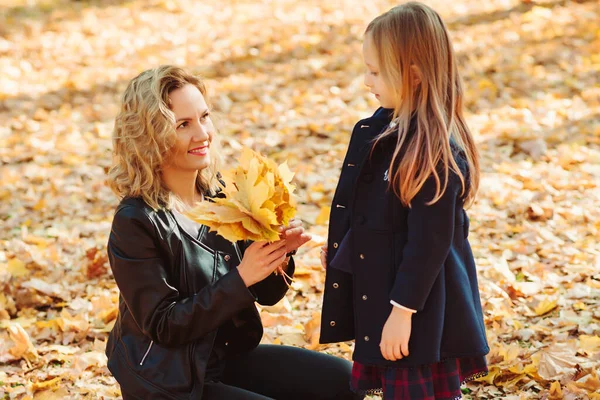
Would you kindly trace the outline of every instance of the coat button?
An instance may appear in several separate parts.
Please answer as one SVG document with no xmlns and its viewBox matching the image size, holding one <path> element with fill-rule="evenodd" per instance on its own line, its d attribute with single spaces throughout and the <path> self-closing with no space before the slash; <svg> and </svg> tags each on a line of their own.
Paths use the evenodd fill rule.
<svg viewBox="0 0 600 400">
<path fill-rule="evenodd" d="M 362 300 L 366 300 L 365 301 L 368 299 L 367 295 L 363 295 L 362 298 Z"/>
<path fill-rule="evenodd" d="M 361 254 L 359 255 L 360 259 L 364 260 L 365 258 L 364 254 Z"/>
<path fill-rule="evenodd" d="M 371 173 L 366 173 L 363 178 L 363 181 L 367 183 L 369 183 L 373 181 L 373 174 Z"/>
<path fill-rule="evenodd" d="M 336 241 L 334 244 L 333 242 L 333 246 L 336 250 L 339 246 L 337 242 Z"/>
<path fill-rule="evenodd" d="M 364 216 L 360 215 L 358 216 L 357 217 L 357 222 L 361 225 L 363 225 L 364 224 L 366 220 Z"/>
<path fill-rule="evenodd" d="M 365 342 L 368 342 L 370 340 L 369 336 L 365 336 L 364 339 Z"/>
<path fill-rule="evenodd" d="M 333 289 L 334 287 L 335 289 L 339 288 L 339 284 L 337 283 L 333 283 L 332 287 L 333 285 Z"/>
<path fill-rule="evenodd" d="M 231 257 L 229 256 L 231 255 L 225 255 L 224 257 L 225 261 L 229 261 Z"/>
<path fill-rule="evenodd" d="M 330 321 L 330 326 L 334 327 L 336 324 L 336 322 L 334 321 Z"/>
</svg>

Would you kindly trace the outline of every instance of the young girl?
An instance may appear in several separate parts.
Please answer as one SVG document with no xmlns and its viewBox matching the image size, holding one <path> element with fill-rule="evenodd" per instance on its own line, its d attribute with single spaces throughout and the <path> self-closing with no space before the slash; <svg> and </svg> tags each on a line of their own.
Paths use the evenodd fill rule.
<svg viewBox="0 0 600 400">
<path fill-rule="evenodd" d="M 469 221 L 463 208 L 474 200 L 479 180 L 478 153 L 462 112 L 463 93 L 455 57 L 446 27 L 437 12 L 420 3 L 410 2 L 394 8 L 373 20 L 366 30 L 362 53 L 367 69 L 365 84 L 382 104 L 372 117 L 360 121 L 355 125 L 332 206 L 328 244 L 323 248 L 322 261 L 327 270 L 321 326 L 321 343 L 356 340 L 352 383 L 353 390 L 363 393 L 383 392 L 384 399 L 461 399 L 460 384 L 487 373 L 485 357 L 488 352 L 473 255 L 467 238 Z"/>
<path fill-rule="evenodd" d="M 310 239 L 298 220 L 282 232 L 282 240 L 274 243 L 231 243 L 186 217 L 184 211 L 199 201 L 209 201 L 211 197 L 218 196 L 216 132 L 211 120 L 204 82 L 178 67 L 163 66 L 145 71 L 131 81 L 126 89 L 114 129 L 114 163 L 109 173 L 109 183 L 121 200 L 114 217 L 108 244 L 108 255 L 115 280 L 120 290 L 119 315 L 107 344 L 108 367 L 120 385 L 124 399 L 197 399 L 214 400 L 231 399 L 264 400 L 276 398 L 287 399 L 361 399 L 348 386 L 351 370 L 350 362 L 332 356 L 294 347 L 259 345 L 264 330 L 254 302 L 273 306 L 284 296 L 288 288 L 281 276 L 272 274 L 280 266 L 293 276 L 295 264 L 289 255 Z"/>
</svg>

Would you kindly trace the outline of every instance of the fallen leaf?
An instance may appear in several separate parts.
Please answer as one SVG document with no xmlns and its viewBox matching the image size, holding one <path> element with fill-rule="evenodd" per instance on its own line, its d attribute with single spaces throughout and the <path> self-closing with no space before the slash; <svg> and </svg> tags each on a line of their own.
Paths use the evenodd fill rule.
<svg viewBox="0 0 600 400">
<path fill-rule="evenodd" d="M 319 340 L 320 334 L 321 312 L 315 311 L 312 315 L 311 319 L 307 322 L 304 328 L 305 332 L 305 339 L 309 344 L 305 347 L 311 350 L 316 350 L 320 347 Z"/>
<path fill-rule="evenodd" d="M 563 394 L 561 386 L 559 382 L 557 381 L 553 381 L 550 387 L 549 394 L 551 400 L 559 400 L 563 399 Z"/>
<path fill-rule="evenodd" d="M 41 390 L 52 390 L 58 389 L 58 385 L 59 385 L 63 378 L 59 376 L 52 379 L 40 382 L 36 382 L 32 384 L 32 390 L 35 392 Z"/>
<path fill-rule="evenodd" d="M 548 150 L 546 142 L 542 139 L 537 139 L 525 141 L 519 143 L 519 147 L 528 154 L 534 159 L 538 160 L 546 154 Z"/>
<path fill-rule="evenodd" d="M 596 392 L 600 391 L 600 379 L 598 378 L 597 371 L 592 371 L 592 373 L 579 380 L 575 384 L 576 386 L 587 391 L 589 393 Z"/>
<path fill-rule="evenodd" d="M 273 314 L 266 311 L 261 312 L 261 317 L 264 327 L 268 327 L 280 325 L 288 325 L 292 323 L 292 319 L 286 314 Z"/>
<path fill-rule="evenodd" d="M 73 375 L 77 376 L 81 375 L 84 371 L 91 367 L 102 367 L 106 366 L 107 362 L 107 358 L 104 352 L 96 351 L 91 351 L 75 357 L 75 361 L 72 367 Z"/>
<path fill-rule="evenodd" d="M 36 400 L 62 400 L 66 399 L 70 397 L 70 393 L 67 388 L 63 387 L 54 390 L 49 389 L 42 391 L 35 392 L 33 399 Z"/>
<path fill-rule="evenodd" d="M 546 299 L 542 301 L 534 308 L 534 312 L 539 316 L 543 315 L 551 311 L 558 306 L 557 301 L 555 300 Z"/>
<path fill-rule="evenodd" d="M 92 279 L 97 278 L 106 274 L 109 270 L 107 253 L 105 251 L 101 250 L 96 247 L 92 247 L 86 251 L 86 262 L 87 260 L 86 270 L 88 279 Z"/>
<path fill-rule="evenodd" d="M 322 225 L 328 222 L 330 216 L 331 208 L 330 206 L 326 206 L 321 208 L 319 213 L 316 219 L 315 224 L 320 225 Z"/>
<path fill-rule="evenodd" d="M 8 351 L 10 354 L 17 359 L 23 358 L 29 361 L 33 361 L 37 360 L 39 356 L 36 349 L 32 343 L 29 335 L 23 328 L 19 323 L 13 323 L 8 326 L 8 331 L 10 335 L 10 339 L 14 342 L 14 347 Z"/>
<path fill-rule="evenodd" d="M 14 258 L 8 261 L 7 270 L 9 274 L 10 274 L 14 277 L 20 277 L 25 276 L 29 274 L 29 272 L 26 267 L 24 262 L 23 262 L 18 259 Z"/>
<path fill-rule="evenodd" d="M 539 376 L 546 380 L 557 380 L 564 376 L 575 373 L 577 365 L 583 362 L 583 360 L 576 356 L 576 350 L 565 344 L 556 344 L 541 350 L 532 356 L 532 359 L 536 360 L 538 365 L 538 372 Z"/>
<path fill-rule="evenodd" d="M 33 278 L 28 281 L 21 284 L 21 287 L 34 289 L 40 292 L 49 296 L 65 299 L 64 294 L 64 289 L 60 284 L 56 283 L 51 284 L 41 279 L 37 278 Z"/>
<path fill-rule="evenodd" d="M 600 351 L 600 337 L 598 336 L 582 335 L 579 336 L 580 347 L 581 349 L 589 354 L 598 351 Z"/>
</svg>

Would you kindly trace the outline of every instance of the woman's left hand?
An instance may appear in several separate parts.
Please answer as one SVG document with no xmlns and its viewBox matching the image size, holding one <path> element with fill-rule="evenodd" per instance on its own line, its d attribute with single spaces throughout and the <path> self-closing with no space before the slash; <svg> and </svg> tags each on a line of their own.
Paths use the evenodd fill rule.
<svg viewBox="0 0 600 400">
<path fill-rule="evenodd" d="M 395 361 L 399 360 L 409 355 L 409 351 L 408 346 L 411 333 L 412 323 L 412 312 L 394 306 L 384 326 L 380 346 L 381 353 L 386 360 Z"/>
<path fill-rule="evenodd" d="M 288 226 L 282 229 L 281 235 L 282 239 L 286 239 L 286 249 L 287 253 L 293 252 L 306 243 L 312 239 L 312 236 L 306 233 L 305 233 L 303 225 L 301 221 L 297 219 L 293 219 Z"/>
</svg>

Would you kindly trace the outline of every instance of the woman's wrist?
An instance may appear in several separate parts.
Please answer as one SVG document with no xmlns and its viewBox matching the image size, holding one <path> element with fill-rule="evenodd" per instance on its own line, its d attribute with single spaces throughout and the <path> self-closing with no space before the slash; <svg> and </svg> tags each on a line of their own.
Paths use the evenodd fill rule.
<svg viewBox="0 0 600 400">
<path fill-rule="evenodd" d="M 236 267 L 237 271 L 240 276 L 246 287 L 250 287 L 252 284 L 250 278 L 246 276 L 245 270 L 242 265 L 243 264 L 241 264 Z"/>
</svg>

